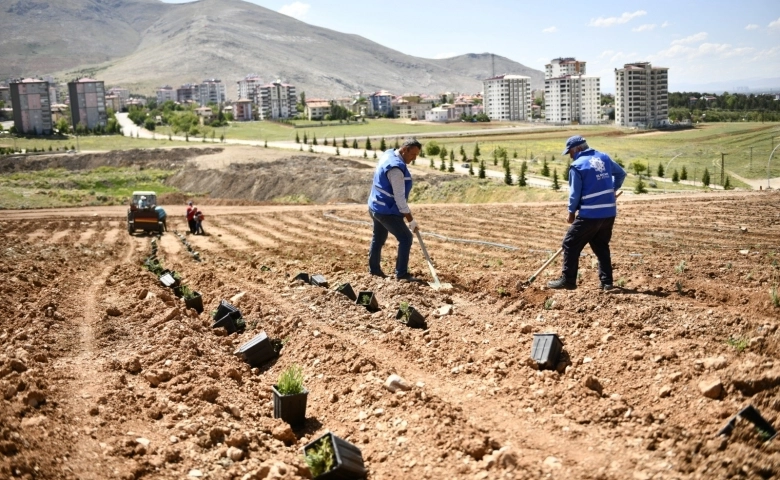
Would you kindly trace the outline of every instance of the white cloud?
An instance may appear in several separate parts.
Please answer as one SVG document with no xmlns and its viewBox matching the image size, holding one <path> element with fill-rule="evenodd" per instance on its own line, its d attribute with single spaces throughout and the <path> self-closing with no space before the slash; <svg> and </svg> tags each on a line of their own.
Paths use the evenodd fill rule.
<svg viewBox="0 0 780 480">
<path fill-rule="evenodd" d="M 616 53 L 612 50 L 605 50 L 607 51 L 603 51 L 599 56 L 599 58 L 608 57 L 610 57 Z"/>
<path fill-rule="evenodd" d="M 703 43 L 697 47 L 694 47 L 678 44 L 657 53 L 654 57 L 658 59 L 673 58 L 682 58 L 690 60 L 692 59 L 705 57 L 716 58 L 727 58 L 751 54 L 755 49 L 751 47 L 734 47 L 730 44 L 707 43 Z"/>
<path fill-rule="evenodd" d="M 619 17 L 600 17 L 596 19 L 591 19 L 589 26 L 596 27 L 609 27 L 620 24 L 624 24 L 628 22 L 637 17 L 643 16 L 647 14 L 647 12 L 643 10 L 639 10 L 633 13 L 625 12 Z"/>
<path fill-rule="evenodd" d="M 755 24 L 748 24 L 745 28 L 745 30 L 754 30 L 759 28 L 759 26 Z"/>
<path fill-rule="evenodd" d="M 279 10 L 279 13 L 295 18 L 300 19 L 304 17 L 308 12 L 311 6 L 308 4 L 296 1 L 291 4 L 282 6 Z"/>
<path fill-rule="evenodd" d="M 666 28 L 672 24 L 667 21 L 665 21 L 661 26 L 661 28 Z"/>
<path fill-rule="evenodd" d="M 709 35 L 705 32 L 699 32 L 699 33 L 680 39 L 672 41 L 670 45 L 681 45 L 689 43 L 694 43 L 699 42 L 705 40 Z"/>
<path fill-rule="evenodd" d="M 773 21 L 769 23 L 768 27 L 771 28 L 780 28 L 780 17 L 778 17 L 778 19 Z"/>
<path fill-rule="evenodd" d="M 632 29 L 632 31 L 637 32 L 651 31 L 655 29 L 657 25 L 655 24 L 644 24 Z"/>
<path fill-rule="evenodd" d="M 555 33 L 558 31 L 557 27 L 553 26 L 552 26 L 542 30 L 543 33 Z"/>
</svg>

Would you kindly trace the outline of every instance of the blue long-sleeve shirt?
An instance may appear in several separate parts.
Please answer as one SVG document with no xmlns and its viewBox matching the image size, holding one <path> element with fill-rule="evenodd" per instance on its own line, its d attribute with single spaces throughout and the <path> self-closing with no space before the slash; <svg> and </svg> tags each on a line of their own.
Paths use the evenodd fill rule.
<svg viewBox="0 0 780 480">
<path fill-rule="evenodd" d="M 584 218 L 602 218 L 606 216 L 614 216 L 616 212 L 614 200 L 614 191 L 620 189 L 626 177 L 626 172 L 606 154 L 591 149 L 576 153 L 569 174 L 569 180 L 570 192 L 568 206 L 568 211 L 573 214 L 579 210 Z M 610 194 L 609 201 L 599 197 L 606 194 Z M 581 210 L 588 210 L 587 214 Z"/>
</svg>

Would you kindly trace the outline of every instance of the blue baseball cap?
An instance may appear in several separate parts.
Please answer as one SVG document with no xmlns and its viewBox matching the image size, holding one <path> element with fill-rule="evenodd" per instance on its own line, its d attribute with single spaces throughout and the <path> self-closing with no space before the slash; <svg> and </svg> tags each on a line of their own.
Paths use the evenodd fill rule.
<svg viewBox="0 0 780 480">
<path fill-rule="evenodd" d="M 576 135 L 571 137 L 566 141 L 566 145 L 565 149 L 562 154 L 563 155 L 569 154 L 569 149 L 574 148 L 586 143 L 586 140 L 582 136 Z"/>
</svg>

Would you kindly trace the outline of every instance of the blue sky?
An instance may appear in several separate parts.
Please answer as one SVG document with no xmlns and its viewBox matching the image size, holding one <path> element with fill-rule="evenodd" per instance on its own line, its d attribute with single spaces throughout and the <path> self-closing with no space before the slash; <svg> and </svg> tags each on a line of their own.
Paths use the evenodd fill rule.
<svg viewBox="0 0 780 480">
<path fill-rule="evenodd" d="M 780 0 L 708 1 L 586 1 L 530 2 L 519 0 L 446 1 L 442 0 L 368 0 L 251 0 L 251 2 L 311 24 L 345 33 L 356 34 L 403 53 L 423 58 L 444 58 L 467 53 L 492 52 L 541 71 L 552 58 L 564 56 L 586 61 L 588 74 L 601 76 L 602 91 L 614 91 L 614 69 L 628 62 L 649 61 L 655 65 L 669 68 L 670 91 L 677 91 L 693 86 L 716 82 L 737 87 L 749 87 L 749 79 L 780 78 Z M 188 0 L 163 0 L 169 3 L 183 3 Z"/>
</svg>

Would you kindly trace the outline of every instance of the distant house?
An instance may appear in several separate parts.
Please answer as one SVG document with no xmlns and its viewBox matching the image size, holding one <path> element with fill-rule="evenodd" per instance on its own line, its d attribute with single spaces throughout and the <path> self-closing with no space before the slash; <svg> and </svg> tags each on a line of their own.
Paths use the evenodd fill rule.
<svg viewBox="0 0 780 480">
<path fill-rule="evenodd" d="M 67 118 L 68 110 L 68 105 L 64 104 L 53 104 L 51 106 L 52 120 L 55 125 L 59 120 L 63 118 Z"/>
<path fill-rule="evenodd" d="M 428 100 L 422 100 L 420 96 L 404 96 L 396 101 L 393 106 L 395 117 L 400 119 L 421 120 L 426 118 L 426 113 L 433 108 L 433 102 Z"/>
<path fill-rule="evenodd" d="M 425 113 L 425 120 L 432 122 L 446 122 L 450 120 L 450 109 L 444 106 L 448 104 L 444 104 L 444 105 L 437 107 L 432 108 Z"/>
<path fill-rule="evenodd" d="M 11 101 L 10 88 L 7 86 L 0 85 L 0 101 L 3 101 L 7 106 L 11 104 Z"/>
<path fill-rule="evenodd" d="M 233 117 L 235 121 L 250 121 L 254 119 L 253 115 L 252 100 L 245 98 L 236 101 L 233 106 Z"/>
<path fill-rule="evenodd" d="M 106 95 L 105 100 L 106 98 L 106 106 L 111 109 L 115 112 L 120 112 L 123 106 L 123 102 L 122 102 L 120 97 L 116 95 Z"/>
<path fill-rule="evenodd" d="M 327 100 L 317 99 L 306 100 L 305 110 L 304 113 L 309 120 L 321 120 L 331 113 L 331 104 Z"/>
<path fill-rule="evenodd" d="M 210 120 L 213 116 L 213 110 L 209 107 L 200 107 L 195 109 L 195 114 L 199 117 L 201 125 Z"/>
</svg>

